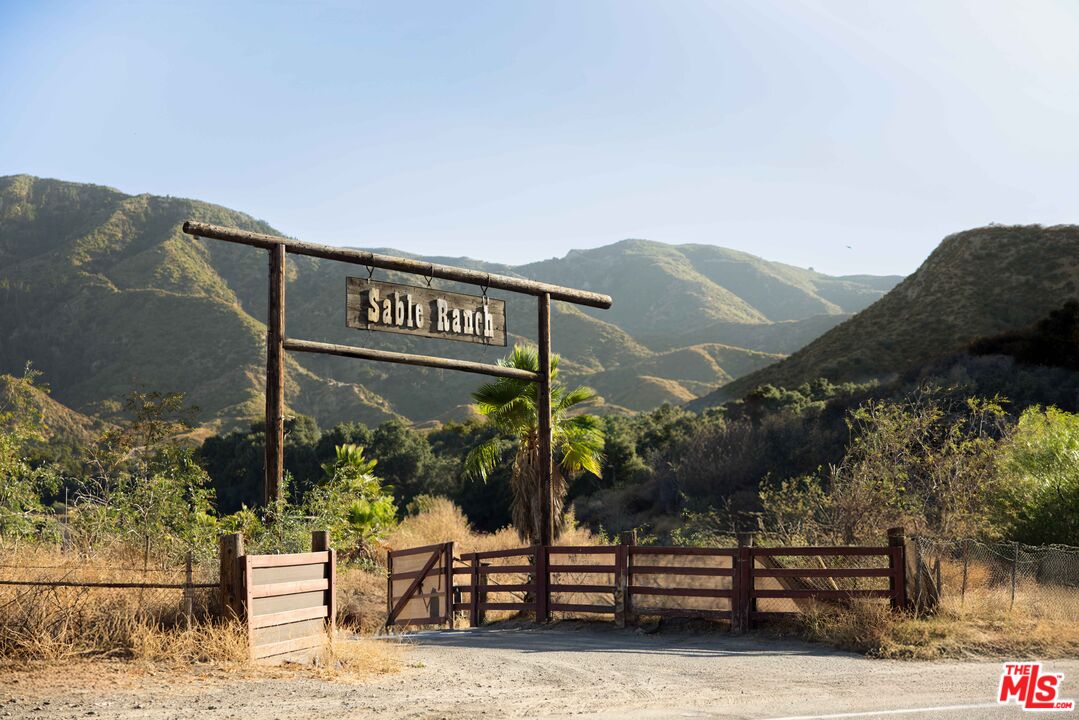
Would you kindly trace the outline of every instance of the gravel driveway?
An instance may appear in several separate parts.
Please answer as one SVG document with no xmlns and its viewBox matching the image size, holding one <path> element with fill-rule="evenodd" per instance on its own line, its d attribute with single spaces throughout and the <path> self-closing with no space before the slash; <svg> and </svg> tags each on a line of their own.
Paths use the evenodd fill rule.
<svg viewBox="0 0 1079 720">
<path fill-rule="evenodd" d="M 355 684 L 301 678 L 263 679 L 216 675 L 197 681 L 145 676 L 143 680 L 80 682 L 79 687 L 40 692 L 0 682 L 0 717 L 27 718 L 223 718 L 264 719 L 380 717 L 385 718 L 565 718 L 794 718 L 1019 718 L 1025 714 L 1015 706 L 999 707 L 994 702 L 1001 666 L 996 662 L 909 662 L 872 660 L 819 645 L 750 636 L 669 631 L 648 635 L 599 624 L 560 623 L 550 627 L 423 632 L 390 641 L 407 643 L 404 671 Z M 1049 668 L 1065 674 L 1064 697 L 1079 698 L 1079 661 L 1055 661 Z"/>
</svg>

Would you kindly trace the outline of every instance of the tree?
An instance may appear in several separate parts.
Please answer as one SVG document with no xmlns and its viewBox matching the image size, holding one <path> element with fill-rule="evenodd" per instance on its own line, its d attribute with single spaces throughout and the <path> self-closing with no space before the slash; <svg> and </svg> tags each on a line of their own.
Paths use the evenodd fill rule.
<svg viewBox="0 0 1079 720">
<path fill-rule="evenodd" d="M 395 524 L 396 510 L 392 496 L 385 491 L 379 479 L 372 473 L 378 461 L 365 458 L 363 447 L 348 444 L 335 447 L 335 461 L 323 465 L 324 481 L 307 492 L 305 503 L 307 513 L 314 521 L 313 526 L 326 528 L 330 532 L 332 544 L 347 555 L 363 554 L 371 541 L 380 539 Z"/>
<path fill-rule="evenodd" d="M 1032 407 L 1023 412 L 1014 433 L 1005 444 L 1002 454 L 1001 469 L 1004 479 L 1004 502 L 1015 539 L 1032 544 L 1050 543 L 1079 544 L 1079 416 L 1053 408 Z"/>
<path fill-rule="evenodd" d="M 56 490 L 60 479 L 54 469 L 47 465 L 35 466 L 28 458 L 30 446 L 47 440 L 47 429 L 42 410 L 33 403 L 35 391 L 47 391 L 45 387 L 34 384 L 40 374 L 28 365 L 22 377 L 0 377 L 6 386 L 5 398 L 0 401 L 0 537 L 20 537 L 30 535 L 36 531 L 43 508 L 41 494 Z"/>
<path fill-rule="evenodd" d="M 538 542 L 542 536 L 542 496 L 538 423 L 538 383 L 512 378 L 502 378 L 481 386 L 473 395 L 476 410 L 503 435 L 511 437 L 517 442 L 511 477 L 513 526 L 525 542 Z M 583 470 L 600 475 L 603 458 L 604 438 L 601 419 L 589 414 L 569 415 L 573 408 L 594 398 L 596 393 L 586 386 L 567 391 L 557 380 L 559 357 L 553 355 L 550 359 L 552 452 L 559 460 L 553 468 L 551 510 L 555 523 L 555 535 L 560 534 L 564 521 L 562 512 L 568 485 L 568 476 Z M 504 447 L 497 435 L 472 449 L 465 460 L 466 473 L 485 479 L 499 464 Z M 539 373 L 539 357 L 535 347 L 516 346 L 506 358 L 499 361 L 499 365 Z"/>
</svg>

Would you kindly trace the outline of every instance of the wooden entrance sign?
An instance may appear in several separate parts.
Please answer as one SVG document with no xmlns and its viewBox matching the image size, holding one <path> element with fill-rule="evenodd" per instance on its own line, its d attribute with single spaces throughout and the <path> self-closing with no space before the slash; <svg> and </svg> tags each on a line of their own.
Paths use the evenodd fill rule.
<svg viewBox="0 0 1079 720">
<path fill-rule="evenodd" d="M 391 283 L 349 276 L 346 280 L 346 325 L 351 328 L 389 332 L 497 346 L 505 346 L 507 342 L 505 301 L 479 296 L 445 291 L 435 288 Z"/>
<path fill-rule="evenodd" d="M 182 232 L 195 237 L 210 238 L 269 250 L 270 276 L 267 343 L 266 444 L 266 479 L 264 497 L 266 504 L 279 497 L 283 473 L 284 411 L 284 351 L 309 352 L 515 378 L 539 384 L 537 401 L 541 483 L 540 503 L 543 519 L 542 545 L 552 544 L 554 519 L 550 510 L 553 468 L 551 425 L 551 347 L 550 304 L 555 300 L 608 310 L 613 300 L 606 295 L 536 281 L 347 248 L 332 247 L 194 221 L 186 221 Z M 531 295 L 537 298 L 538 372 L 450 358 L 387 351 L 285 337 L 286 253 L 350 263 L 368 268 L 369 272 L 377 268 L 476 285 L 484 289 L 496 289 Z M 348 288 L 355 288 L 359 300 L 346 304 L 348 326 L 494 345 L 506 345 L 505 305 L 500 301 L 455 293 L 430 291 L 425 288 L 350 278 Z M 381 313 L 376 324 L 373 319 L 372 291 L 378 289 Z M 389 307 L 384 303 L 386 293 L 394 295 Z M 477 318 L 482 319 L 482 329 L 477 333 Z M 469 333 L 467 314 L 471 312 L 471 329 Z M 444 309 L 438 302 L 440 297 L 446 304 Z M 398 316 L 398 300 L 403 303 Z"/>
</svg>

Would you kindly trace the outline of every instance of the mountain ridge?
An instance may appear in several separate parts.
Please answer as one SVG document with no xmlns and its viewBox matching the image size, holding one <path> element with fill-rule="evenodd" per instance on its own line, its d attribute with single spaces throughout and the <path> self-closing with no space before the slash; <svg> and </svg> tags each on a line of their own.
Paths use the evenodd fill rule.
<svg viewBox="0 0 1079 720">
<path fill-rule="evenodd" d="M 128 195 L 111 188 L 20 175 L 0 179 L 0 372 L 17 372 L 28 359 L 44 371 L 57 399 L 77 411 L 106 417 L 116 410 L 115 400 L 134 387 L 184 391 L 202 410 L 204 422 L 230 427 L 260 416 L 265 345 L 266 264 L 260 250 L 183 235 L 180 225 L 189 219 L 279 235 L 268 223 L 219 205 L 170 196 Z M 515 267 L 464 258 L 429 258 L 570 286 L 614 289 L 616 314 L 555 303 L 552 308 L 554 347 L 562 356 L 565 381 L 597 385 L 605 397 L 604 411 L 633 412 L 664 402 L 682 402 L 732 378 L 779 359 L 779 355 L 727 341 L 767 327 L 779 337 L 789 328 L 715 280 L 744 269 L 770 284 L 764 295 L 788 297 L 786 302 L 773 299 L 772 315 L 799 315 L 823 308 L 828 318 L 850 313 L 882 294 L 871 282 L 853 283 L 709 245 L 671 246 L 653 241 L 628 241 Z M 309 355 L 288 354 L 286 398 L 290 411 L 313 415 L 324 425 L 352 419 L 372 423 L 395 417 L 422 422 L 458 414 L 479 381 L 474 376 Z M 288 256 L 288 336 L 493 362 L 504 350 L 399 336 L 350 330 L 343 324 L 343 278 L 359 269 L 315 258 Z M 512 342 L 534 340 L 534 299 L 506 294 Z M 666 337 L 720 321 L 704 339 Z M 409 281 L 399 273 L 376 271 L 380 279 Z M 475 288 L 437 281 L 445 289 L 475 292 Z M 662 350 L 638 340 L 646 329 Z"/>
</svg>

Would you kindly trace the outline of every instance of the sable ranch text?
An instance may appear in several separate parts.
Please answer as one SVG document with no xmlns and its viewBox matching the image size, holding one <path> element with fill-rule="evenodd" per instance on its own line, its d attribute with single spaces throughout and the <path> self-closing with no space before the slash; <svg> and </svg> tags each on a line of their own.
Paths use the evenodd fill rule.
<svg viewBox="0 0 1079 720">
<path fill-rule="evenodd" d="M 346 314 L 348 327 L 504 346 L 506 342 L 504 301 L 424 287 L 394 284 L 359 278 L 348 278 L 346 289 Z"/>
</svg>

